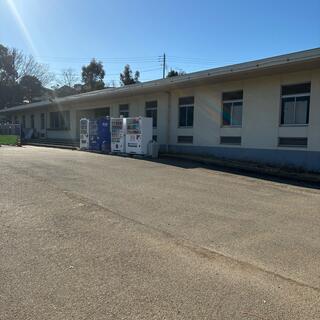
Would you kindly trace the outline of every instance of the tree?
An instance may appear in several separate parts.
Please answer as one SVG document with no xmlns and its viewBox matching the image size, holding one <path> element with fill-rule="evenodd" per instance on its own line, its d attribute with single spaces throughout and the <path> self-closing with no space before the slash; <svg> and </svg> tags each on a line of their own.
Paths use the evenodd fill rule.
<svg viewBox="0 0 320 320">
<path fill-rule="evenodd" d="M 67 85 L 65 85 L 61 87 L 58 86 L 54 88 L 54 96 L 59 97 L 64 97 L 76 94 L 79 92 L 74 88 Z"/>
<path fill-rule="evenodd" d="M 21 88 L 21 87 L 18 83 L 14 83 L 10 85 L 6 85 L 0 84 L 0 109 L 14 106 L 22 103 L 23 101 L 23 94 Z"/>
<path fill-rule="evenodd" d="M 8 48 L 0 44 L 0 84 L 3 85 L 8 85 L 13 84 L 16 79 L 18 75 L 17 71 L 15 68 L 14 57 Z"/>
<path fill-rule="evenodd" d="M 57 85 L 52 87 L 54 91 L 54 96 L 59 97 L 64 97 L 76 94 L 79 92 L 75 87 L 76 83 L 78 79 L 79 78 L 77 74 L 72 68 L 68 68 L 63 70 L 62 71 L 61 77 L 57 80 Z M 82 88 L 82 86 L 80 83 L 80 88 Z"/>
<path fill-rule="evenodd" d="M 178 76 L 184 75 L 186 74 L 185 72 L 181 70 L 182 71 L 177 71 L 173 69 L 171 69 L 168 73 L 166 77 L 168 78 Z"/>
<path fill-rule="evenodd" d="M 14 67 L 14 59 L 8 48 L 0 44 L 0 108 L 10 107 L 21 102 L 23 98 L 22 97 L 20 87 L 18 83 L 16 83 L 17 73 Z"/>
<path fill-rule="evenodd" d="M 32 102 L 35 97 L 39 97 L 41 95 L 42 91 L 42 85 L 39 79 L 38 79 L 34 76 L 26 75 L 21 78 L 19 83 L 24 97 L 25 98 L 30 102 Z"/>
<path fill-rule="evenodd" d="M 9 107 L 22 103 L 26 96 L 31 97 L 30 101 L 36 96 L 40 96 L 42 93 L 42 86 L 49 84 L 53 79 L 53 74 L 49 72 L 48 66 L 39 63 L 31 56 L 24 55 L 23 52 L 13 48 L 13 49 L 8 48 L 0 44 L 0 108 Z M 40 83 L 40 93 L 38 89 L 39 85 L 38 80 Z M 22 89 L 21 83 L 25 85 Z M 28 76 L 32 78 L 24 78 Z"/>
<path fill-rule="evenodd" d="M 107 85 L 108 87 L 112 88 L 116 88 L 117 86 L 117 84 L 115 80 L 112 80 L 108 82 Z"/>
<path fill-rule="evenodd" d="M 89 65 L 85 66 L 82 67 L 82 82 L 84 83 L 83 90 L 85 92 L 102 89 L 106 86 L 105 85 L 103 81 L 105 75 L 105 71 L 104 71 L 102 62 L 101 61 L 97 61 L 94 59 L 92 59 Z"/>
<path fill-rule="evenodd" d="M 138 71 L 136 71 L 134 77 L 132 75 L 132 71 L 131 69 L 129 64 L 125 65 L 124 69 L 122 73 L 120 73 L 120 82 L 121 86 L 129 85 L 134 84 L 139 82 L 140 72 Z"/>
<path fill-rule="evenodd" d="M 79 77 L 76 72 L 71 68 L 66 69 L 62 70 L 62 75 L 60 79 L 58 81 L 59 85 L 63 87 L 63 86 L 67 86 L 72 88 L 76 83 L 79 79 Z"/>
<path fill-rule="evenodd" d="M 33 56 L 29 55 L 29 57 L 22 52 L 14 48 L 10 49 L 10 53 L 13 57 L 14 67 L 17 73 L 16 79 L 14 80 L 19 81 L 22 77 L 27 76 L 32 76 L 36 77 L 40 81 L 43 86 L 49 85 L 55 78 L 53 73 L 49 72 L 49 66 L 44 64 L 39 63 L 35 60 Z"/>
</svg>

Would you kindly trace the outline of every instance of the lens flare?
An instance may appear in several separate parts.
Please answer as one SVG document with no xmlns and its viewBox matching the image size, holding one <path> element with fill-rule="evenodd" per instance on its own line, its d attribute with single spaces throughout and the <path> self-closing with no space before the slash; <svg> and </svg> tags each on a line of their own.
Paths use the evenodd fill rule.
<svg viewBox="0 0 320 320">
<path fill-rule="evenodd" d="M 19 27 L 24 37 L 27 44 L 33 55 L 38 56 L 38 53 L 36 48 L 33 42 L 30 34 L 24 22 L 21 17 L 20 13 L 19 13 L 13 0 L 6 0 L 7 4 Z"/>
</svg>

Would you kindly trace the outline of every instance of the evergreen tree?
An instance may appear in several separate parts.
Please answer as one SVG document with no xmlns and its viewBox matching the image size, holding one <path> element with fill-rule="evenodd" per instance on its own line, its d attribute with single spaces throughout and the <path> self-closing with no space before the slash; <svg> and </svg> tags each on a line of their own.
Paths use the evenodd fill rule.
<svg viewBox="0 0 320 320">
<path fill-rule="evenodd" d="M 136 71 L 134 77 L 131 69 L 129 64 L 125 65 L 123 72 L 120 75 L 120 82 L 122 86 L 134 84 L 139 82 L 140 72 L 138 71 Z"/>
<path fill-rule="evenodd" d="M 91 91 L 103 89 L 105 86 L 103 79 L 104 79 L 105 73 L 102 62 L 101 61 L 97 61 L 94 59 L 92 59 L 89 65 L 85 66 L 82 67 L 82 82 L 84 83 L 82 91 L 86 92 Z"/>
</svg>

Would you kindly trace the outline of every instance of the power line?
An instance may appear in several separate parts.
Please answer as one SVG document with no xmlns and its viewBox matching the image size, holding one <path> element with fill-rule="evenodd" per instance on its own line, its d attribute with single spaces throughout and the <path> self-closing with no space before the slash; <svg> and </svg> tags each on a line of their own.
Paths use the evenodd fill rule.
<svg viewBox="0 0 320 320">
<path fill-rule="evenodd" d="M 211 68 L 218 62 L 211 58 L 199 57 L 187 57 L 171 55 L 163 56 L 146 56 L 124 57 L 97 57 L 96 60 L 105 60 L 102 62 L 106 65 L 112 64 L 116 65 L 125 64 L 135 64 L 142 65 L 146 67 L 152 67 L 158 64 L 162 67 L 163 73 L 167 68 L 167 59 L 170 64 L 174 64 L 182 66 L 184 70 L 189 66 L 200 66 Z M 42 63 L 61 63 L 71 65 L 83 63 L 88 63 L 92 58 L 65 56 L 67 57 L 59 56 L 38 56 Z M 118 75 L 118 73 L 113 73 L 109 75 Z M 147 71 L 141 70 L 141 72 L 149 72 Z M 154 71 L 158 71 L 155 68 Z"/>
<path fill-rule="evenodd" d="M 117 57 L 107 57 L 95 56 L 96 58 L 105 59 L 117 59 L 115 60 L 124 59 L 148 59 L 157 58 L 161 55 L 157 55 L 155 56 L 135 56 Z M 35 57 L 52 58 L 70 59 L 78 58 L 81 59 L 89 59 L 93 57 L 94 56 L 89 56 L 83 57 L 85 56 L 79 57 L 81 56 L 76 57 L 72 56 L 43 56 L 39 55 Z"/>
<path fill-rule="evenodd" d="M 106 63 L 113 63 L 117 64 L 124 63 L 156 63 L 163 62 L 163 55 L 161 56 L 156 56 L 134 57 L 96 57 L 95 60 L 102 60 Z M 170 55 L 166 55 L 168 59 L 173 62 L 183 63 L 202 64 L 212 64 L 218 62 L 212 58 L 196 57 L 186 57 Z M 61 57 L 55 56 L 37 56 L 38 60 L 52 62 L 62 62 L 75 63 L 86 62 L 91 61 L 92 57 L 65 57 L 59 56 Z"/>
<path fill-rule="evenodd" d="M 144 73 L 153 72 L 162 70 L 162 77 L 164 78 L 170 66 L 175 66 L 173 69 L 182 71 L 188 69 L 194 71 L 196 66 L 208 68 L 213 67 L 218 62 L 213 59 L 208 57 L 187 57 L 162 54 L 164 55 L 152 56 L 144 56 L 122 57 L 98 57 L 94 58 L 103 62 L 107 70 L 111 68 L 112 72 L 114 70 L 120 69 L 119 65 L 132 64 L 142 67 L 142 69 L 137 68 L 142 74 L 142 79 Z M 73 64 L 85 64 L 90 62 L 92 58 L 87 57 L 57 56 L 37 56 L 40 60 L 57 65 L 66 66 L 65 68 L 61 67 L 61 69 L 55 68 L 53 72 L 57 77 L 63 76 L 62 69 L 69 68 L 77 69 L 80 67 Z M 119 76 L 122 71 L 110 73 L 106 72 L 106 78 Z M 81 68 L 76 74 L 77 79 L 81 79 Z M 107 79 L 104 81 L 116 81 L 113 79 Z M 145 82 L 153 79 L 143 79 Z M 109 66 L 113 64 L 116 66 Z"/>
<path fill-rule="evenodd" d="M 150 69 L 140 70 L 138 71 L 140 72 L 148 72 L 159 71 L 163 69 L 160 67 L 156 68 Z M 120 75 L 121 72 L 115 73 L 110 73 L 106 72 L 106 76 L 113 76 Z M 57 72 L 52 72 L 56 75 L 60 75 L 62 76 L 65 74 Z M 76 77 L 80 77 L 81 76 L 75 75 Z M 81 72 L 82 71 L 78 72 L 81 73 Z"/>
<path fill-rule="evenodd" d="M 101 60 L 112 63 L 120 63 L 133 62 L 131 63 L 137 62 L 135 63 L 144 62 L 158 62 L 158 56 L 150 57 L 123 57 L 119 58 L 103 57 L 86 57 L 88 58 L 80 57 L 64 57 L 44 56 L 39 56 L 35 57 L 39 60 L 44 61 L 54 61 L 59 62 L 63 61 L 74 62 L 85 62 L 90 61 L 94 58 L 97 60 Z"/>
<path fill-rule="evenodd" d="M 84 57 L 78 56 L 79 57 L 71 56 L 45 56 L 37 55 L 36 58 L 43 61 L 68 61 L 69 63 L 78 62 L 85 62 L 90 61 L 93 57 L 97 60 L 102 60 L 108 63 L 124 63 L 128 62 L 135 63 L 158 62 L 163 62 L 163 55 L 145 56 L 120 57 L 103 57 L 95 56 L 97 57 L 91 56 Z M 191 57 L 171 55 L 165 55 L 169 60 L 175 62 L 185 62 L 206 64 L 217 63 L 217 61 L 210 57 Z M 229 62 L 235 62 L 235 60 Z"/>
</svg>

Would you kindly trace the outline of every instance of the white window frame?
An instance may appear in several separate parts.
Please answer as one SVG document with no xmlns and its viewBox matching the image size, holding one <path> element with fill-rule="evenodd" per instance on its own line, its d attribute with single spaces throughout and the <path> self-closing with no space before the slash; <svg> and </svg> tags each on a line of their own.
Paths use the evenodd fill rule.
<svg viewBox="0 0 320 320">
<path fill-rule="evenodd" d="M 310 113 L 310 102 L 311 93 L 302 93 L 298 94 L 282 95 L 281 94 L 280 103 L 280 113 L 279 126 L 282 127 L 305 127 L 309 125 L 309 123 L 310 117 L 309 119 Z M 296 115 L 296 99 L 300 97 L 309 97 L 309 108 L 308 113 L 309 111 L 308 118 L 308 122 L 303 124 L 296 123 L 288 124 L 283 124 L 281 123 L 282 119 L 282 115 L 283 109 L 282 111 L 283 103 L 283 99 L 288 98 L 295 98 L 294 103 L 294 120 L 297 120 L 295 119 Z"/>
<path fill-rule="evenodd" d="M 178 128 L 193 128 L 194 124 L 194 105 L 196 104 L 186 104 L 180 105 L 179 103 L 178 114 Z M 193 125 L 191 126 L 180 126 L 180 108 L 184 107 L 188 108 L 192 107 L 193 109 L 193 117 L 192 121 Z M 188 123 L 188 119 L 187 117 L 188 113 L 186 108 L 186 123 Z"/>
<path fill-rule="evenodd" d="M 222 118 L 221 116 L 222 127 L 242 128 L 243 112 L 243 99 L 238 99 L 236 100 L 223 100 L 222 103 Z M 242 103 L 241 108 L 241 125 L 234 125 L 232 124 L 233 116 L 234 103 L 238 103 L 240 102 Z M 224 104 L 226 103 L 231 103 L 231 112 L 230 121 L 230 125 L 225 125 L 224 122 L 223 114 L 224 110 Z"/>
<path fill-rule="evenodd" d="M 49 130 L 62 131 L 66 131 L 70 130 L 71 123 L 70 116 L 70 111 L 68 110 L 64 110 L 66 111 L 51 111 L 49 114 L 50 127 Z M 52 117 L 54 113 L 58 114 L 58 119 L 55 120 L 50 117 Z M 53 125 L 53 126 L 50 125 L 54 124 Z"/>
<path fill-rule="evenodd" d="M 35 129 L 35 116 L 36 115 L 32 114 L 30 116 L 30 128 Z"/>
<path fill-rule="evenodd" d="M 46 118 L 45 113 L 41 112 L 43 113 L 40 113 L 40 130 L 45 130 L 46 128 Z M 43 127 L 42 125 L 43 123 Z"/>
<path fill-rule="evenodd" d="M 121 117 L 121 114 L 122 112 L 126 112 L 128 114 L 127 117 L 122 116 L 125 118 L 129 118 L 130 116 L 130 105 L 125 103 L 121 104 L 119 104 L 119 117 Z M 123 108 L 126 104 L 127 108 L 126 110 L 120 110 L 122 106 Z"/>
<path fill-rule="evenodd" d="M 146 101 L 145 103 L 145 114 L 147 118 L 147 111 L 156 111 L 157 115 L 156 116 L 156 123 L 155 127 L 153 124 L 153 128 L 157 128 L 158 124 L 158 101 L 156 100 L 152 100 L 150 101 Z M 146 104 L 149 102 L 156 102 L 157 105 L 155 106 L 147 106 Z M 152 123 L 154 120 L 152 117 L 153 120 Z"/>
</svg>

